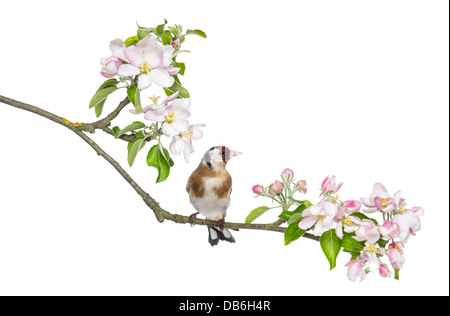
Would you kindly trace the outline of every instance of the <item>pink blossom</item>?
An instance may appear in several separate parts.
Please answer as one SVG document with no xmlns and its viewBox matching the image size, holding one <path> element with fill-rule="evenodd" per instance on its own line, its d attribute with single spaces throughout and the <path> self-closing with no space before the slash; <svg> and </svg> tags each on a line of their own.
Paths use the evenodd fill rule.
<svg viewBox="0 0 450 316">
<path fill-rule="evenodd" d="M 357 236 L 353 236 L 354 239 L 358 241 L 367 241 L 371 244 L 375 244 L 378 240 L 380 237 L 380 233 L 376 224 L 371 220 L 367 219 L 363 219 L 359 225 L 355 232 Z"/>
<path fill-rule="evenodd" d="M 332 228 L 334 221 L 333 219 L 336 214 L 337 210 L 337 205 L 328 201 L 322 200 L 318 205 L 314 205 L 304 210 L 302 214 L 303 218 L 299 223 L 299 228 L 305 230 L 310 228 L 314 226 L 312 233 L 317 236 L 321 236 L 323 232 Z"/>
<path fill-rule="evenodd" d="M 306 185 L 307 185 L 305 180 L 300 180 L 295 184 L 294 188 L 294 192 L 297 191 L 299 191 L 305 194 L 307 193 L 307 190 Z"/>
<path fill-rule="evenodd" d="M 294 173 L 291 169 L 287 168 L 282 172 L 281 177 L 284 183 L 289 183 L 293 180 L 294 174 Z"/>
<path fill-rule="evenodd" d="M 176 72 L 176 69 L 171 65 L 174 49 L 171 45 L 162 46 L 158 44 L 152 34 L 150 34 L 135 45 L 133 45 L 125 48 L 123 52 L 126 59 L 129 63 L 121 66 L 118 72 L 119 77 L 129 77 L 138 76 L 138 85 L 139 89 L 144 89 L 149 87 L 152 83 L 152 82 L 162 87 L 170 87 L 174 82 L 174 78 L 170 75 Z"/>
<path fill-rule="evenodd" d="M 406 242 L 410 235 L 415 235 L 416 232 L 420 230 L 421 226 L 419 216 L 424 215 L 424 210 L 420 207 L 414 207 L 409 210 L 403 209 L 398 213 L 393 216 L 392 222 L 398 224 L 400 231 L 400 236 L 401 241 Z"/>
<path fill-rule="evenodd" d="M 260 185 L 254 185 L 252 188 L 253 193 L 257 194 L 258 195 L 262 194 L 263 190 L 263 187 Z"/>
<path fill-rule="evenodd" d="M 374 183 L 373 191 L 369 198 L 361 198 L 361 202 L 370 209 L 366 209 L 363 211 L 370 213 L 379 210 L 386 213 L 389 213 L 393 211 L 395 206 L 394 205 L 392 198 L 388 193 L 385 187 L 380 183 Z"/>
<path fill-rule="evenodd" d="M 361 203 L 359 201 L 355 200 L 348 200 L 342 203 L 345 208 L 347 213 L 350 214 L 359 211 L 361 207 Z"/>
<path fill-rule="evenodd" d="M 183 153 L 185 161 L 189 163 L 189 158 L 190 154 L 194 151 L 192 143 L 193 140 L 198 140 L 202 138 L 203 134 L 200 128 L 207 126 L 203 124 L 194 124 L 189 126 L 187 130 L 177 135 L 173 136 L 169 149 L 172 154 L 178 155 Z"/>
<path fill-rule="evenodd" d="M 271 184 L 270 188 L 272 192 L 273 193 L 277 194 L 281 193 L 284 188 L 284 184 L 281 182 L 277 180 L 275 182 Z"/>
<path fill-rule="evenodd" d="M 101 59 L 101 66 L 102 64 L 101 75 L 102 75 L 107 78 L 111 78 L 117 75 L 117 71 L 121 65 L 121 61 L 117 58 L 115 57 L 111 57 L 106 59 L 104 58 Z"/>
<path fill-rule="evenodd" d="M 391 221 L 386 221 L 383 225 L 379 230 L 382 236 L 387 239 L 392 239 L 400 236 L 400 228 L 398 224 Z"/>
<path fill-rule="evenodd" d="M 404 244 L 401 242 L 395 242 L 397 243 L 393 243 L 389 244 L 388 248 L 388 257 L 393 268 L 399 270 L 402 268 L 405 261 L 403 254 L 402 248 L 404 248 Z"/>
<path fill-rule="evenodd" d="M 333 194 L 337 193 L 343 184 L 342 182 L 338 184 L 336 184 L 336 177 L 333 175 L 334 176 L 330 177 L 329 176 L 324 179 L 321 186 L 322 188 L 322 193 L 325 194 Z"/>
<path fill-rule="evenodd" d="M 366 275 L 361 263 L 359 260 L 351 260 L 345 265 L 348 269 L 348 271 L 347 275 L 349 279 L 350 280 L 354 282 L 359 278 L 360 280 L 361 281 L 365 279 Z"/>
<path fill-rule="evenodd" d="M 391 276 L 391 272 L 385 263 L 379 265 L 379 272 L 380 276 L 384 278 L 389 277 Z"/>
<path fill-rule="evenodd" d="M 343 231 L 350 233 L 355 232 L 359 227 L 359 226 L 362 222 L 358 217 L 354 216 L 345 216 L 344 218 L 345 212 L 342 212 L 343 207 L 341 207 L 338 212 L 334 219 L 337 223 L 335 230 L 337 236 L 341 239 L 343 238 Z"/>
</svg>

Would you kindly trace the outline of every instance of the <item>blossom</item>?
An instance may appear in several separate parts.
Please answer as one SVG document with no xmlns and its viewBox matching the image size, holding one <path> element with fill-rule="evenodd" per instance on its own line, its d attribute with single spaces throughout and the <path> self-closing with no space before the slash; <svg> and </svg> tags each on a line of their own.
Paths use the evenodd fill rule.
<svg viewBox="0 0 450 316">
<path fill-rule="evenodd" d="M 391 197 L 388 193 L 385 187 L 380 183 L 375 183 L 373 187 L 373 191 L 369 198 L 361 198 L 361 202 L 367 207 L 370 208 L 363 211 L 370 213 L 379 210 L 383 212 L 388 213 L 393 211 L 395 206 L 394 207 L 393 201 Z"/>
<path fill-rule="evenodd" d="M 350 214 L 359 211 L 361 207 L 361 203 L 359 201 L 355 200 L 348 200 L 343 202 L 343 207 L 345 207 L 347 213 Z"/>
<path fill-rule="evenodd" d="M 272 193 L 278 194 L 281 193 L 284 188 L 284 184 L 281 182 L 277 180 L 275 182 L 271 184 L 270 188 Z"/>
<path fill-rule="evenodd" d="M 331 177 L 327 176 L 323 181 L 321 185 L 323 195 L 324 194 L 333 194 L 337 193 L 343 184 L 342 182 L 338 184 L 336 184 L 336 177 L 334 176 Z"/>
<path fill-rule="evenodd" d="M 365 245 L 365 246 L 360 256 L 360 259 L 362 259 L 367 262 L 368 267 L 369 271 L 374 272 L 379 272 L 379 267 L 381 262 L 378 255 L 382 255 L 386 254 L 384 248 L 380 248 L 380 246 L 376 243 L 373 244 L 366 240 Z"/>
<path fill-rule="evenodd" d="M 203 124 L 194 124 L 189 126 L 189 127 L 186 131 L 179 134 L 173 137 L 169 147 L 170 153 L 177 155 L 183 153 L 185 161 L 189 163 L 189 156 L 193 151 L 192 140 L 197 140 L 201 139 L 203 135 L 201 129 L 199 128 L 207 126 Z"/>
<path fill-rule="evenodd" d="M 343 238 L 343 230 L 347 233 L 351 233 L 356 231 L 359 227 L 359 225 L 361 221 L 358 217 L 354 216 L 344 216 L 346 212 L 342 212 L 342 206 L 337 213 L 335 217 L 335 221 L 337 221 L 337 224 L 335 230 L 337 236 L 341 239 Z"/>
<path fill-rule="evenodd" d="M 320 236 L 325 231 L 332 228 L 334 222 L 333 219 L 337 211 L 337 205 L 326 200 L 322 200 L 318 205 L 314 205 L 304 210 L 302 214 L 303 218 L 299 223 L 299 228 L 305 230 L 310 228 L 314 225 L 313 231 L 312 233 L 316 236 Z"/>
<path fill-rule="evenodd" d="M 281 177 L 284 183 L 289 183 L 293 180 L 294 174 L 294 173 L 291 169 L 287 168 L 282 172 Z"/>
<path fill-rule="evenodd" d="M 142 90 L 149 87 L 152 83 L 152 82 L 162 87 L 169 87 L 173 85 L 174 79 L 171 75 L 176 74 L 179 69 L 171 66 L 174 49 L 169 45 L 162 46 L 158 44 L 152 34 L 150 34 L 135 45 L 124 48 L 123 55 L 130 64 L 125 64 L 120 67 L 118 73 L 119 77 L 130 77 L 138 75 L 138 88 Z"/>
<path fill-rule="evenodd" d="M 391 272 L 385 263 L 379 265 L 379 271 L 378 271 L 381 277 L 382 276 L 384 278 L 389 277 L 391 276 Z"/>
<path fill-rule="evenodd" d="M 403 254 L 402 248 L 404 248 L 404 244 L 401 242 L 395 242 L 397 243 L 393 243 L 389 244 L 388 248 L 388 257 L 393 268 L 399 270 L 402 268 L 405 261 Z"/>
<path fill-rule="evenodd" d="M 408 210 L 406 209 L 401 209 L 398 213 L 393 216 L 392 222 L 398 225 L 400 232 L 400 237 L 399 235 L 401 241 L 406 242 L 410 235 L 415 235 L 416 232 L 420 230 L 421 226 L 419 216 L 424 215 L 424 210 L 420 207 L 414 207 Z"/>
<path fill-rule="evenodd" d="M 109 47 L 112 53 L 112 57 L 128 62 L 128 60 L 125 55 L 124 52 L 124 51 L 126 47 L 125 43 L 120 39 L 118 38 L 110 42 L 110 46 Z"/>
<path fill-rule="evenodd" d="M 349 279 L 350 280 L 354 282 L 359 278 L 361 282 L 364 278 L 365 280 L 366 274 L 363 268 L 360 260 L 351 260 L 345 265 L 348 269 L 348 271 L 347 275 Z"/>
<path fill-rule="evenodd" d="M 382 236 L 387 239 L 392 239 L 400 236 L 400 228 L 398 224 L 391 221 L 386 221 L 382 226 L 379 230 Z"/>
<path fill-rule="evenodd" d="M 102 58 L 101 61 L 102 68 L 101 71 L 101 75 L 102 75 L 107 78 L 111 78 L 117 75 L 117 73 L 119 68 L 122 64 L 120 60 L 118 58 L 114 57 L 109 57 L 111 58 Z"/>
<path fill-rule="evenodd" d="M 377 226 L 372 220 L 368 219 L 364 219 L 360 221 L 359 226 L 355 231 L 356 235 L 357 236 L 353 236 L 354 239 L 358 241 L 367 241 L 371 244 L 375 244 L 378 240 L 380 237 L 380 233 Z"/>
<path fill-rule="evenodd" d="M 254 185 L 252 188 L 253 193 L 257 194 L 258 195 L 262 194 L 263 192 L 263 187 L 260 185 Z"/>
<path fill-rule="evenodd" d="M 190 115 L 190 99 L 176 99 L 178 92 L 166 98 L 161 104 L 155 103 L 144 108 L 144 117 L 145 119 L 162 123 L 162 132 L 168 137 L 173 137 L 188 132 L 189 127 L 189 123 L 187 119 Z M 192 135 L 192 137 L 202 137 L 196 125 L 195 135 Z M 189 134 L 186 134 L 184 138 L 191 139 Z"/>
<path fill-rule="evenodd" d="M 300 180 L 294 185 L 293 192 L 299 191 L 305 194 L 307 193 L 307 190 L 306 185 L 307 185 L 305 180 Z"/>
</svg>

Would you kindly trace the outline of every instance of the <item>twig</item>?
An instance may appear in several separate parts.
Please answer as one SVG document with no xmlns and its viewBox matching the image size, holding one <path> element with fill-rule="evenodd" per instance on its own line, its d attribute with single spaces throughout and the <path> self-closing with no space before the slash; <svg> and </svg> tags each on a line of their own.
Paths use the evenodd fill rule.
<svg viewBox="0 0 450 316">
<path fill-rule="evenodd" d="M 158 221 L 170 220 L 176 223 L 189 223 L 189 217 L 171 213 L 161 208 L 158 202 L 154 199 L 136 183 L 130 175 L 121 167 L 119 163 L 110 156 L 97 144 L 82 131 L 91 132 L 96 129 L 101 129 L 107 133 L 112 135 L 112 131 L 108 127 L 111 122 L 129 102 L 128 98 L 122 101 L 116 109 L 104 119 L 98 121 L 93 123 L 73 123 L 66 119 L 44 110 L 38 107 L 8 98 L 0 95 L 0 102 L 11 106 L 37 114 L 44 117 L 69 129 L 81 138 L 96 151 L 96 153 L 110 163 L 119 173 L 133 188 L 144 201 L 149 208 L 153 211 Z M 280 232 L 284 233 L 287 228 L 279 226 L 284 222 L 282 220 L 278 220 L 273 223 L 265 224 L 253 224 L 225 222 L 223 226 L 234 230 L 245 229 L 262 230 Z M 215 225 L 218 224 L 214 221 L 199 219 L 195 219 L 194 223 L 198 225 Z M 302 237 L 319 241 L 319 237 L 306 233 Z M 129 137 L 135 137 L 131 135 L 122 135 L 127 137 L 121 138 L 127 142 Z"/>
</svg>

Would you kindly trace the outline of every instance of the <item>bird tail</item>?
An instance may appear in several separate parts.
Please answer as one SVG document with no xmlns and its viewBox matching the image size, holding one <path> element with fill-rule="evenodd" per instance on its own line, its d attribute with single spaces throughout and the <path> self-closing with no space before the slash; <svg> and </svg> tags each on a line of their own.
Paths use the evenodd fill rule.
<svg viewBox="0 0 450 316">
<path fill-rule="evenodd" d="M 233 243 L 236 241 L 227 228 L 220 229 L 217 227 L 212 226 L 208 226 L 209 237 L 208 240 L 212 247 L 218 244 L 219 240 L 224 240 Z"/>
</svg>

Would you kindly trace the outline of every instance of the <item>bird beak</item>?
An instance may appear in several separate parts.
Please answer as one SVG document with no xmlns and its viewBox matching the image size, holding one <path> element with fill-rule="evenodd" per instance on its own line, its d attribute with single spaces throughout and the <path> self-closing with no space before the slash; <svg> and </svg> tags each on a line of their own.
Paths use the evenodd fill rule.
<svg viewBox="0 0 450 316">
<path fill-rule="evenodd" d="M 234 157 L 243 154 L 240 152 L 231 150 L 230 153 L 230 159 Z"/>
</svg>

